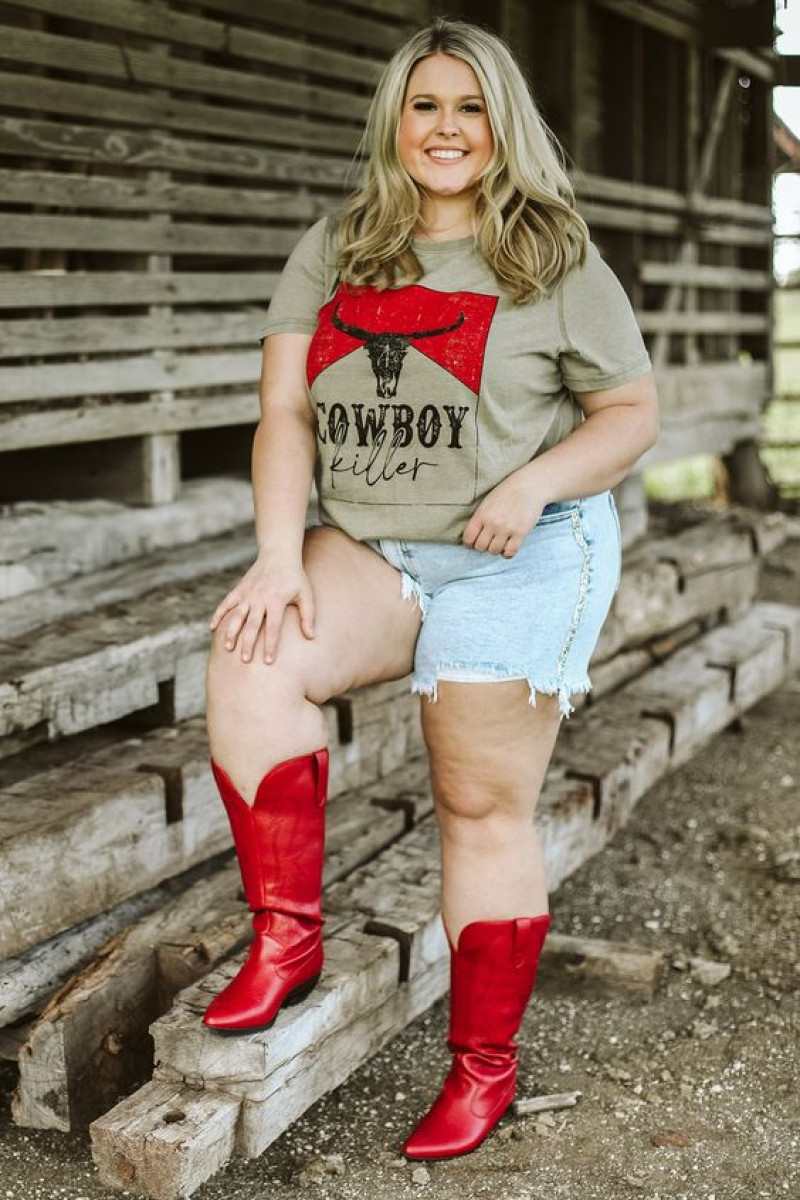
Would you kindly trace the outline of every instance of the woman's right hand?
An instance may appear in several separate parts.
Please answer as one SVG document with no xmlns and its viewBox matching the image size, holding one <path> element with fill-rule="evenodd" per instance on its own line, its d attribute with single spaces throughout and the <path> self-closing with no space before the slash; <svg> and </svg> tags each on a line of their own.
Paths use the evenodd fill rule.
<svg viewBox="0 0 800 1200">
<path fill-rule="evenodd" d="M 299 609 L 301 628 L 306 637 L 314 638 L 314 600 L 310 582 L 300 562 L 287 561 L 286 555 L 261 554 L 238 583 L 223 599 L 217 607 L 211 619 L 209 629 L 213 632 L 226 615 L 230 614 L 224 629 L 224 644 L 226 649 L 233 651 L 239 638 L 242 662 L 250 661 L 262 624 L 266 625 L 264 637 L 264 659 L 267 664 L 272 662 L 277 649 L 286 609 L 292 603 Z"/>
</svg>

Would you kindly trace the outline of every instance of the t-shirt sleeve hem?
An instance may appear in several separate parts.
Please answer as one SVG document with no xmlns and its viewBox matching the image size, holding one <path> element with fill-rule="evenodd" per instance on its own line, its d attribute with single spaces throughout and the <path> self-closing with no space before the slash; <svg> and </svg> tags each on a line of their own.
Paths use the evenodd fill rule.
<svg viewBox="0 0 800 1200">
<path fill-rule="evenodd" d="M 600 375 L 589 375 L 579 377 L 562 371 L 562 376 L 566 385 L 571 389 L 580 391 L 599 390 L 620 385 L 647 373 L 652 370 L 651 358 L 647 355 L 639 358 L 630 365 L 610 374 Z"/>
<path fill-rule="evenodd" d="M 291 332 L 313 334 L 317 327 L 317 320 L 294 318 L 279 319 L 261 328 L 257 335 L 257 340 L 260 344 L 266 336 L 274 333 Z"/>
</svg>

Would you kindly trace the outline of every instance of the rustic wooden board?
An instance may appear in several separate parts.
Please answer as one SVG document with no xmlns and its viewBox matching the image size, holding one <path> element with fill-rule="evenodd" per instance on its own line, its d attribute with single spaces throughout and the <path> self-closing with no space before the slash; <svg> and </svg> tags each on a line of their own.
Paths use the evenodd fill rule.
<svg viewBox="0 0 800 1200">
<path fill-rule="evenodd" d="M 364 1012 L 370 1012 L 397 990 L 400 968 L 400 950 L 396 939 L 365 934 L 361 928 L 363 919 L 351 914 L 339 914 L 339 928 L 325 940 L 325 966 L 318 985 L 302 1003 L 280 1011 L 271 1029 L 248 1037 L 222 1038 L 202 1026 L 202 1014 L 214 996 L 238 970 L 243 956 L 237 956 L 182 993 L 173 1008 L 151 1026 L 155 1047 L 155 1078 L 209 1087 L 256 1102 L 273 1093 L 278 1070 L 291 1073 L 297 1056 L 309 1047 L 318 1047 Z"/>
<path fill-rule="evenodd" d="M 545 857 L 548 892 L 553 893 L 561 883 L 604 845 L 607 835 L 603 824 L 595 820 L 596 778 L 584 779 L 570 776 L 564 767 L 552 759 L 536 807 L 535 820 Z"/>
<path fill-rule="evenodd" d="M 226 531 L 222 536 L 144 553 L 137 559 L 61 582 L 57 589 L 48 587 L 36 593 L 36 602 L 32 604 L 30 592 L 0 603 L 0 623 L 6 637 L 20 637 L 43 626 L 119 603 L 127 603 L 160 587 L 190 590 L 196 580 L 206 573 L 236 569 L 243 575 L 258 555 L 253 526 L 248 524 Z"/>
<path fill-rule="evenodd" d="M 0 515 L 0 601 L 41 589 L 52 590 L 54 584 L 87 576 L 158 551 L 190 546 L 204 539 L 218 536 L 250 522 L 252 510 L 252 490 L 249 483 L 231 478 L 208 478 L 183 482 L 180 500 L 153 508 L 132 507 L 100 499 L 79 501 L 24 501 L 4 506 Z M 5 636 L 11 633 L 4 608 L 0 609 Z"/>
<path fill-rule="evenodd" d="M 92 1142 L 92 1155 L 104 1182 L 111 1187 L 158 1200 L 173 1200 L 190 1194 L 229 1161 L 233 1152 L 236 1126 L 242 1101 L 216 1093 L 152 1081 L 113 1109 L 116 1119 L 113 1125 L 98 1123 Z"/>
<path fill-rule="evenodd" d="M 554 986 L 560 989 L 590 994 L 594 997 L 607 996 L 618 1000 L 621 996 L 633 1001 L 650 1002 L 664 977 L 666 965 L 663 952 L 628 943 L 572 936 L 548 932 L 539 961 L 537 973 L 537 989 Z"/>
<path fill-rule="evenodd" d="M 52 938 L 0 963 L 0 1026 L 5 1027 L 40 1012 L 55 992 L 91 961 L 107 941 L 138 921 L 168 904 L 195 881 L 198 871 L 197 867 L 189 872 L 169 879 Z M 213 869 L 217 860 L 208 868 Z"/>
<path fill-rule="evenodd" d="M 381 779 L 392 772 L 408 758 L 423 753 L 424 747 L 419 716 L 419 699 L 410 691 L 410 675 L 398 680 L 382 682 L 341 694 L 333 700 L 339 714 L 339 735 L 340 751 L 335 769 L 341 772 L 340 787 L 362 786 L 367 774 L 372 780 Z"/>
<path fill-rule="evenodd" d="M 4 881 L 0 910 L 0 959 L 14 955 L 193 865 L 230 847 L 229 827 L 207 760 L 204 731 L 198 722 L 173 741 L 160 730 L 143 739 L 135 739 L 55 769 L 26 777 L 0 793 L 0 872 Z M 47 873 L 49 888 L 41 889 L 42 872 Z M 179 767 L 172 766 L 171 757 L 181 755 Z"/>
<path fill-rule="evenodd" d="M 592 788 L 592 825 L 584 830 L 578 820 L 570 842 L 559 854 L 572 850 L 568 861 L 574 868 L 604 845 L 626 822 L 640 796 L 670 769 L 671 719 L 643 714 L 640 702 L 629 696 L 625 687 L 600 704 L 582 712 L 580 722 L 563 722 L 551 762 L 551 768 L 559 767 L 568 778 L 583 782 Z M 553 841 L 560 841 L 557 829 L 553 834 Z M 653 668 L 643 678 L 648 678 L 657 668 Z"/>
</svg>

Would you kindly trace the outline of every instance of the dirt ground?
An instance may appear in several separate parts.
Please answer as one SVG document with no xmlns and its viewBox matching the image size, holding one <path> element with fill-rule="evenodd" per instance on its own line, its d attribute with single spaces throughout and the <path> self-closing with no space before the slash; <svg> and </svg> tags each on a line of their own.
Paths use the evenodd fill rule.
<svg viewBox="0 0 800 1200">
<path fill-rule="evenodd" d="M 404 1160 L 401 1143 L 433 1099 L 448 1068 L 446 997 L 304 1116 L 256 1161 L 236 1161 L 195 1193 L 196 1200 L 399 1200 L 403 1197 L 602 1200 L 636 1196 L 648 1200 L 800 1200 L 800 919 L 800 672 L 643 797 L 626 827 L 550 898 L 554 931 L 634 942 L 666 952 L 670 965 L 664 985 L 650 1004 L 570 994 L 564 987 L 537 987 L 520 1030 L 519 1097 L 578 1090 L 577 1106 L 537 1118 L 507 1115 L 480 1148 L 458 1159 L 425 1165 Z M 104 1200 L 127 1193 L 109 1192 L 97 1183 L 87 1138 L 15 1128 L 8 1113 L 16 1069 L 5 1063 L 0 1071 L 0 1200 Z M 800 603 L 800 541 L 791 541 L 765 565 L 759 598 Z M 714 985 L 702 980 L 691 965 L 696 956 L 731 965 L 727 977 Z"/>
</svg>

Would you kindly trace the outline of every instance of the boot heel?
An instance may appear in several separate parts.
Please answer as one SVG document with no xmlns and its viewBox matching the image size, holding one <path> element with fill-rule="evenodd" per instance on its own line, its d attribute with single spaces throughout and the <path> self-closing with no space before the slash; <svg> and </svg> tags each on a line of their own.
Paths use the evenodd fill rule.
<svg viewBox="0 0 800 1200">
<path fill-rule="evenodd" d="M 282 1007 L 291 1007 L 303 1001 L 313 990 L 319 981 L 321 976 L 318 974 L 289 993 L 284 1000 Z"/>
</svg>

